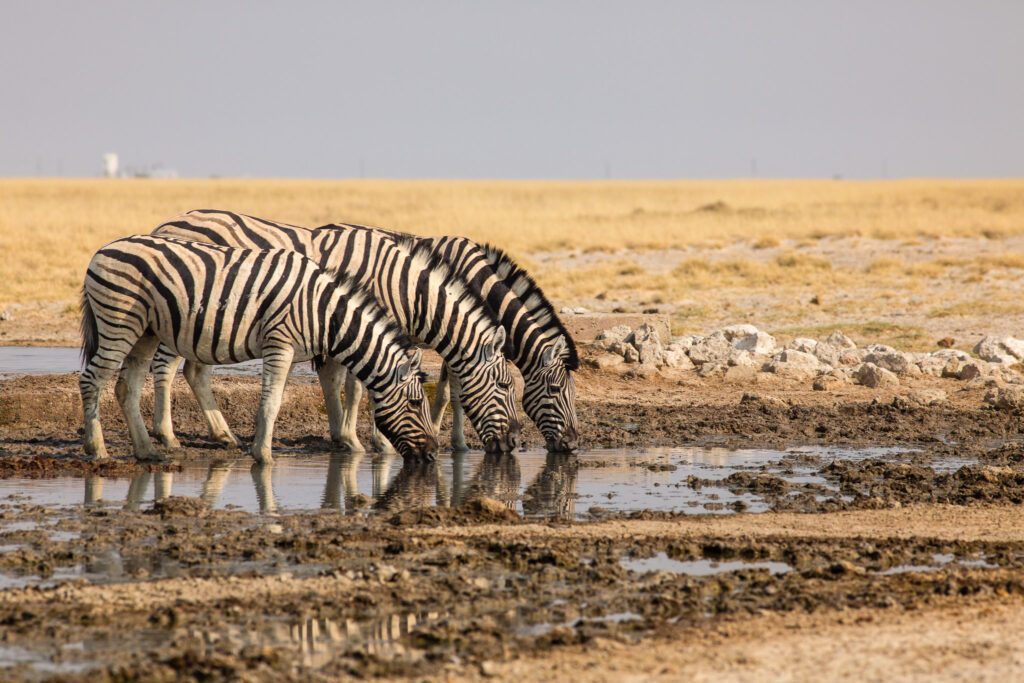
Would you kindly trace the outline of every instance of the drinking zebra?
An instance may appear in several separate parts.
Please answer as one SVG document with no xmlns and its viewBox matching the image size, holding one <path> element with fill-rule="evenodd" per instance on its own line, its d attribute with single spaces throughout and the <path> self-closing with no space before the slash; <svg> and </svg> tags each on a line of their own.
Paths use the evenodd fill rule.
<svg viewBox="0 0 1024 683">
<path fill-rule="evenodd" d="M 579 428 L 575 405 L 575 384 L 572 372 L 578 369 L 579 361 L 574 342 L 562 324 L 553 307 L 534 280 L 500 249 L 487 245 L 482 246 L 467 238 L 454 236 L 424 238 L 388 230 L 377 230 L 394 238 L 407 249 L 428 247 L 434 254 L 441 256 L 467 285 L 484 300 L 508 334 L 511 348 L 510 359 L 519 368 L 524 380 L 523 409 L 539 428 L 549 452 L 569 452 L 578 447 Z M 431 414 L 437 430 L 450 394 L 441 375 Z M 452 402 L 453 422 L 457 424 L 462 407 L 456 397 Z"/>
<path fill-rule="evenodd" d="M 84 450 L 98 459 L 107 458 L 98 412 L 99 394 L 123 361 L 115 392 L 125 417 L 137 459 L 161 459 L 145 429 L 139 405 L 142 385 L 158 344 L 193 362 L 210 365 L 263 358 L 262 396 L 251 453 L 258 462 L 272 462 L 271 438 L 291 362 L 318 357 L 345 367 L 369 387 L 376 404 L 375 423 L 405 457 L 433 456 L 438 448 L 426 409 L 420 372 L 420 352 L 366 290 L 354 282 L 327 272 L 297 252 L 284 250 L 256 251 L 197 243 L 161 236 L 134 236 L 116 240 L 97 251 L 87 268 L 82 299 L 83 371 L 79 380 L 85 424 Z"/>
<path fill-rule="evenodd" d="M 270 247 L 291 249 L 307 256 L 326 269 L 342 273 L 371 289 L 379 301 L 411 336 L 437 350 L 451 370 L 453 391 L 458 392 L 469 418 L 488 451 L 501 452 L 515 449 L 521 428 L 516 411 L 512 377 L 502 352 L 507 350 L 507 335 L 483 301 L 451 272 L 450 268 L 426 247 L 407 252 L 386 236 L 367 230 L 330 227 L 313 230 L 223 211 L 195 210 L 169 220 L 153 233 L 219 244 L 265 249 Z M 324 391 L 332 439 L 353 450 L 363 450 L 356 435 L 356 410 L 360 393 L 356 377 L 350 376 L 346 385 L 346 411 L 341 410 L 340 391 L 345 375 L 343 367 L 328 360 L 317 368 Z M 170 447 L 175 445 L 169 410 L 170 383 L 179 361 L 171 354 L 160 351 L 154 363 L 155 389 L 154 430 Z M 206 415 L 214 438 L 230 443 L 234 440 L 209 391 L 209 372 L 188 362 L 184 372 Z"/>
</svg>

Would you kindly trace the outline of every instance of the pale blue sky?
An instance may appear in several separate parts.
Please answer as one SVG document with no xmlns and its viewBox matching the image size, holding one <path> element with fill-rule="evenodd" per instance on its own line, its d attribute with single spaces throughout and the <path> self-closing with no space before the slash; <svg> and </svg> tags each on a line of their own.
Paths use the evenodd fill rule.
<svg viewBox="0 0 1024 683">
<path fill-rule="evenodd" d="M 349 2 L 0 0 L 0 175 L 99 175 L 104 152 L 118 152 L 122 165 L 145 167 L 159 162 L 186 176 L 472 178 L 699 178 L 751 176 L 782 177 L 1024 176 L 1024 2 L 942 1 L 474 2 L 391 1 Z"/>
</svg>

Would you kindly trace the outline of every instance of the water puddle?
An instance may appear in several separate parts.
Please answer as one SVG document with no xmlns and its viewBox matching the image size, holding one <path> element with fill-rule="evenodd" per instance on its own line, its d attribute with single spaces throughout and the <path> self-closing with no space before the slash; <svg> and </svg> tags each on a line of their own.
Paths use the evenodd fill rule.
<svg viewBox="0 0 1024 683">
<path fill-rule="evenodd" d="M 536 450 L 494 456 L 477 452 L 442 454 L 435 463 L 404 463 L 394 455 L 313 453 L 296 450 L 269 466 L 254 465 L 248 455 L 224 459 L 183 461 L 181 472 L 143 472 L 132 478 L 76 477 L 72 476 L 38 479 L 14 477 L 0 480 L 0 509 L 25 503 L 57 508 L 80 505 L 119 506 L 129 510 L 147 509 L 155 501 L 172 495 L 200 498 L 213 507 L 271 514 L 285 511 L 318 509 L 364 514 L 425 506 L 457 506 L 475 498 L 491 497 L 528 518 L 586 519 L 608 513 L 628 513 L 643 510 L 697 514 L 766 511 L 772 498 L 759 492 L 758 477 L 793 488 L 780 495 L 808 494 L 819 500 L 840 496 L 838 489 L 820 473 L 831 460 L 854 460 L 898 455 L 902 449 L 807 447 L 787 451 L 752 449 L 736 450 L 713 447 L 683 448 L 653 448 L 636 451 L 594 450 L 565 456 Z M 972 462 L 965 458 L 929 463 L 937 471 L 952 471 Z M 0 533 L 15 529 L 0 520 Z M 68 538 L 51 530 L 53 541 Z"/>
<path fill-rule="evenodd" d="M 740 570 L 753 570 L 765 569 L 772 575 L 782 574 L 792 570 L 791 566 L 783 562 L 765 561 L 723 561 L 707 559 L 684 561 L 674 559 L 667 556 L 665 552 L 661 552 L 653 557 L 647 558 L 625 558 L 620 561 L 620 565 L 627 570 L 643 573 L 654 571 L 667 571 L 680 574 L 696 576 L 707 576 Z"/>
<path fill-rule="evenodd" d="M 999 565 L 988 562 L 984 557 L 976 556 L 959 556 L 949 553 L 933 554 L 929 564 L 911 564 L 894 566 L 879 572 L 878 575 L 893 575 L 911 572 L 930 572 L 954 568 L 989 569 L 997 569 Z"/>
</svg>

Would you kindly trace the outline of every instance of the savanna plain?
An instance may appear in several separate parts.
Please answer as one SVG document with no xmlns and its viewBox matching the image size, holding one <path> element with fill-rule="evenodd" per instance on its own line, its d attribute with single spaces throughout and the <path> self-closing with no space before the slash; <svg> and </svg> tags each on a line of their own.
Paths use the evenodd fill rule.
<svg viewBox="0 0 1024 683">
<path fill-rule="evenodd" d="M 183 379 L 176 380 L 174 416 L 183 447 L 162 464 L 135 464 L 111 386 L 100 407 L 113 459 L 89 462 L 81 455 L 81 410 L 75 374 L 15 375 L 0 364 L 0 587 L 0 676 L 7 680 L 333 680 L 347 677 L 556 680 L 944 679 L 1005 680 L 1024 675 L 1024 516 L 1024 388 L 1012 338 L 1024 338 L 1024 180 L 564 182 L 0 179 L 0 345 L 77 346 L 78 299 L 86 264 L 98 247 L 125 234 L 144 233 L 189 208 L 218 208 L 311 227 L 341 221 L 430 235 L 457 234 L 498 245 L 530 271 L 567 322 L 599 315 L 642 314 L 665 325 L 693 362 L 644 368 L 587 335 L 577 340 L 583 362 L 576 376 L 582 451 L 572 456 L 545 455 L 537 428 L 526 424 L 522 456 L 469 457 L 442 452 L 438 465 L 382 464 L 381 455 L 338 454 L 328 440 L 320 388 L 301 376 L 290 383 L 276 433 L 283 461 L 325 462 L 322 506 L 287 506 L 288 469 L 249 467 L 246 454 L 213 446 Z M 255 376 L 220 375 L 213 385 L 229 423 L 244 440 L 251 437 L 260 384 Z M 705 350 L 735 341 L 741 323 L 772 337 L 771 353 L 709 359 Z M 217 501 L 226 477 L 244 466 L 260 503 L 253 509 Z M 77 484 L 73 500 L 37 499 L 47 481 Z M 689 472 L 694 452 L 713 453 L 731 467 Z M 174 488 L 201 470 L 203 491 L 183 496 Z M 612 485 L 630 480 L 641 494 L 621 505 Z M 978 343 L 985 339 L 1006 341 L 999 363 Z M 863 372 L 863 365 L 887 366 L 889 374 Z"/>
</svg>

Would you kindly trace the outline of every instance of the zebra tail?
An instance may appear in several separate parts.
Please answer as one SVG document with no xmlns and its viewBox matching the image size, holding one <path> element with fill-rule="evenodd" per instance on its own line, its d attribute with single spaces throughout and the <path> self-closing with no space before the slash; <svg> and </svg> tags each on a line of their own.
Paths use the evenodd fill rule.
<svg viewBox="0 0 1024 683">
<path fill-rule="evenodd" d="M 82 339 L 82 359 L 83 365 L 87 364 L 91 360 L 98 350 L 99 344 L 98 334 L 95 316 L 83 286 L 80 308 L 81 314 L 81 321 L 80 328 Z"/>
</svg>

